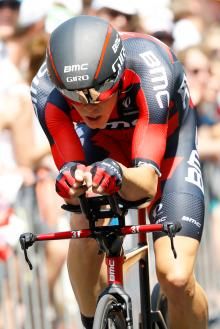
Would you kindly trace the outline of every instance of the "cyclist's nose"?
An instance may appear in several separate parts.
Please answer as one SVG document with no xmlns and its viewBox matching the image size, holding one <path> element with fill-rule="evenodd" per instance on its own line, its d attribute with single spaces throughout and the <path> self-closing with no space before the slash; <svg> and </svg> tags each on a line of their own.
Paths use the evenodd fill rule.
<svg viewBox="0 0 220 329">
<path fill-rule="evenodd" d="M 84 109 L 85 109 L 86 112 L 92 114 L 90 113 L 95 113 L 97 110 L 97 105 L 93 104 L 87 104 Z"/>
</svg>

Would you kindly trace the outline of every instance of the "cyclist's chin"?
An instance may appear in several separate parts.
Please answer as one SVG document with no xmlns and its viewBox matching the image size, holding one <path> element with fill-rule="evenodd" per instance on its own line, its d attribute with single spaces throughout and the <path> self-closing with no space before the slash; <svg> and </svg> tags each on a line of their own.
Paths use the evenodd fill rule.
<svg viewBox="0 0 220 329">
<path fill-rule="evenodd" d="M 90 117 L 86 117 L 84 121 L 85 121 L 85 123 L 89 128 L 94 129 L 101 129 L 105 128 L 107 121 L 106 119 L 101 116 L 94 118 Z"/>
</svg>

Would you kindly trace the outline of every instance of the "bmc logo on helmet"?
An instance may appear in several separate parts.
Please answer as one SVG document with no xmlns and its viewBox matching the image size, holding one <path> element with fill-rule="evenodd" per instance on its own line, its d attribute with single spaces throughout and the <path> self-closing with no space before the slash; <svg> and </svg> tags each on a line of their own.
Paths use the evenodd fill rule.
<svg viewBox="0 0 220 329">
<path fill-rule="evenodd" d="M 125 51 L 124 46 L 121 50 L 119 55 L 115 61 L 112 65 L 112 69 L 114 73 L 121 69 L 124 63 L 125 59 Z"/>
<path fill-rule="evenodd" d="M 85 81 L 89 80 L 89 76 L 87 75 L 83 75 L 81 76 L 70 76 L 66 78 L 66 81 L 69 82 Z"/>
<path fill-rule="evenodd" d="M 64 73 L 66 73 L 78 71 L 88 70 L 88 63 L 83 63 L 85 64 L 80 64 L 70 65 L 64 66 Z"/>
</svg>

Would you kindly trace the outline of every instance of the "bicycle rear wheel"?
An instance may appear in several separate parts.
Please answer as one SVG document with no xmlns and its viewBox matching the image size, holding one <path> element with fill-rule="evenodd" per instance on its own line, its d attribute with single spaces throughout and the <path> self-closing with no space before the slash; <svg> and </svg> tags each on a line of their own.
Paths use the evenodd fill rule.
<svg viewBox="0 0 220 329">
<path fill-rule="evenodd" d="M 109 294 L 107 294 L 102 296 L 100 300 L 98 302 L 95 314 L 94 319 L 93 329 L 126 329 L 127 327 L 122 306 L 113 295 Z"/>
</svg>

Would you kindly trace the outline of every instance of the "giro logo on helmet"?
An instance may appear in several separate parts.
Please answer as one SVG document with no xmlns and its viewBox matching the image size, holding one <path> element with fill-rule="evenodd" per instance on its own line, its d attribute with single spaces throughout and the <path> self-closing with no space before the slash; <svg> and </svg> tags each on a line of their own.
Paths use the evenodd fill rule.
<svg viewBox="0 0 220 329">
<path fill-rule="evenodd" d="M 125 59 L 125 51 L 124 46 L 121 50 L 121 51 L 119 55 L 115 61 L 112 66 L 112 69 L 114 73 L 118 71 L 116 70 L 121 70 L 121 69 L 123 66 Z"/>
<path fill-rule="evenodd" d="M 112 47 L 114 53 L 116 53 L 120 44 L 120 40 L 121 42 L 119 35 L 118 36 L 117 34 L 116 39 Z"/>
<path fill-rule="evenodd" d="M 85 81 L 89 80 L 89 76 L 87 75 L 84 75 L 80 76 L 70 76 L 66 78 L 66 81 L 69 82 L 84 81 Z"/>
</svg>

